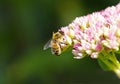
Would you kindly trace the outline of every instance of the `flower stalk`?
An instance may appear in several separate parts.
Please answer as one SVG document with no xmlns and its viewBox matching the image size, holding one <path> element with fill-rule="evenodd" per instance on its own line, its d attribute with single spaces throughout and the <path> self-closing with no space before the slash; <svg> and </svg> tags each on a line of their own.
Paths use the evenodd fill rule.
<svg viewBox="0 0 120 84">
<path fill-rule="evenodd" d="M 120 63 L 117 59 L 114 53 L 113 52 L 109 53 L 106 53 L 104 50 L 100 55 L 99 53 L 98 62 L 99 64 L 104 70 L 109 71 L 113 71 L 118 77 L 119 79 L 120 77 Z"/>
</svg>

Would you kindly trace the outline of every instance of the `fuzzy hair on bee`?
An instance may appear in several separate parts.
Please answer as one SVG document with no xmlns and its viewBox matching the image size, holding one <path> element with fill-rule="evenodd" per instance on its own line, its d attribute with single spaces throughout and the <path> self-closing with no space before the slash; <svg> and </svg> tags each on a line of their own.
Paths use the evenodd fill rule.
<svg viewBox="0 0 120 84">
<path fill-rule="evenodd" d="M 61 51 L 61 47 L 59 43 L 60 42 L 55 41 L 57 40 L 52 39 L 51 42 L 51 47 L 52 45 L 51 50 L 52 54 L 59 55 L 61 54 L 62 50 Z"/>
<path fill-rule="evenodd" d="M 59 55 L 62 53 L 64 47 L 62 46 L 66 45 L 64 35 L 62 32 L 55 32 L 57 33 L 53 33 L 52 39 L 47 42 L 44 46 L 44 50 L 49 49 L 47 48 L 51 48 L 51 50 L 52 54 Z"/>
<path fill-rule="evenodd" d="M 64 51 L 70 46 L 72 42 L 70 38 L 65 36 L 63 32 L 61 31 L 57 31 L 59 32 L 53 33 L 52 39 L 47 42 L 44 46 L 44 50 L 49 49 L 47 48 L 51 48 L 51 50 L 52 54 L 59 55 Z M 69 39 L 70 43 L 68 43 L 68 41 Z"/>
<path fill-rule="evenodd" d="M 49 40 L 44 46 L 44 50 L 49 49 L 47 48 L 51 48 L 51 50 L 52 54 L 59 55 L 61 54 L 61 48 L 58 42 L 57 42 L 53 39 L 51 40 Z"/>
</svg>

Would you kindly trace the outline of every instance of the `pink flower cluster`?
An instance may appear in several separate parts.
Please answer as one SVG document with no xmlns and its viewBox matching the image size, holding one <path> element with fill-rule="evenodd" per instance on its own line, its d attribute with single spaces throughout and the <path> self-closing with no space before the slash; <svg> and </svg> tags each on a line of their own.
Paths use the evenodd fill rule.
<svg viewBox="0 0 120 84">
<path fill-rule="evenodd" d="M 91 58 L 98 58 L 100 52 L 104 51 L 102 50 L 109 51 L 115 51 L 115 52 L 119 51 L 120 43 L 120 2 L 118 5 L 106 8 L 106 9 L 99 12 L 95 12 L 86 16 L 78 17 L 70 24 L 68 26 L 64 27 L 63 27 L 58 31 L 63 31 L 65 35 L 69 36 L 71 38 L 72 42 L 73 49 L 72 52 L 74 54 L 74 58 L 79 59 L 84 57 L 88 55 L 89 56 L 91 56 Z"/>
</svg>

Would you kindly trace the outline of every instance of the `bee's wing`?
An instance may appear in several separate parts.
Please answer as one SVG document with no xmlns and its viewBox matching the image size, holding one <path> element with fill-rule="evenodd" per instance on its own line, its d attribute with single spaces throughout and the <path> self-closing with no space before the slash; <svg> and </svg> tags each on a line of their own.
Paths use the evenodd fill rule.
<svg viewBox="0 0 120 84">
<path fill-rule="evenodd" d="M 47 48 L 51 47 L 51 40 L 50 40 L 44 45 L 43 50 L 49 49 Z"/>
</svg>

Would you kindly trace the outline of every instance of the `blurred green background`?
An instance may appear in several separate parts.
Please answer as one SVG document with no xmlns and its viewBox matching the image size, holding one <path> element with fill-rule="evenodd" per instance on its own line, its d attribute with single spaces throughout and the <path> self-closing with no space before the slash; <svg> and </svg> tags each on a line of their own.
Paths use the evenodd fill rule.
<svg viewBox="0 0 120 84">
<path fill-rule="evenodd" d="M 101 69 L 97 62 L 97 60 L 95 60 L 88 58 L 83 59 L 79 60 L 73 59 L 73 54 L 72 56 L 71 51 L 66 52 L 60 56 L 56 56 L 52 55 L 50 49 L 43 51 L 43 47 L 46 42 L 51 38 L 53 32 L 57 31 L 60 27 L 65 26 L 72 22 L 77 16 L 81 16 L 97 11 L 104 9 L 109 6 L 115 5 L 120 1 L 118 0 L 0 0 L 0 84 L 109 84 L 120 84 L 120 79 L 118 79 L 114 73 L 110 72 L 106 72 Z"/>
</svg>

